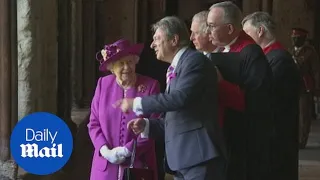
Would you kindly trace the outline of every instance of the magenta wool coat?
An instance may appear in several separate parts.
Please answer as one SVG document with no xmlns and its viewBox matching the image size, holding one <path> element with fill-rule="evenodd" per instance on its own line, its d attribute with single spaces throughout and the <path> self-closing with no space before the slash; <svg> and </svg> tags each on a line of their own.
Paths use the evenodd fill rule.
<svg viewBox="0 0 320 180">
<path fill-rule="evenodd" d="M 159 93 L 159 82 L 148 77 L 137 74 L 136 86 L 126 90 L 126 91 L 117 84 L 114 74 L 99 78 L 91 106 L 91 110 L 90 121 L 88 125 L 90 136 L 95 149 L 93 159 L 90 180 L 117 180 L 120 172 L 120 178 L 123 174 L 123 169 L 129 165 L 128 163 L 130 159 L 119 166 L 119 165 L 110 163 L 100 155 L 100 148 L 106 144 L 109 149 L 112 149 L 119 146 L 125 146 L 132 153 L 133 138 L 137 138 L 137 142 L 136 157 L 134 165 L 136 167 L 143 167 L 145 164 L 157 174 L 154 141 L 150 139 L 143 139 L 136 135 L 131 131 L 127 129 L 127 122 L 136 117 L 135 113 L 131 112 L 127 114 L 121 112 L 121 109 L 113 107 L 113 105 L 116 101 L 125 97 L 130 98 L 141 97 Z M 154 117 L 158 115 L 150 115 Z"/>
</svg>

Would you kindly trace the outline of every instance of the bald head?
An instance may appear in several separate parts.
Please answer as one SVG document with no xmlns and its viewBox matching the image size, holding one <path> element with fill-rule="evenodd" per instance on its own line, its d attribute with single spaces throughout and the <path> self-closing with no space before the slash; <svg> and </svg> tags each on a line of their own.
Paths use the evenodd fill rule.
<svg viewBox="0 0 320 180">
<path fill-rule="evenodd" d="M 239 7 L 232 2 L 230 1 L 224 1 L 226 2 L 217 3 L 212 5 L 209 10 L 210 10 L 211 15 L 215 15 L 222 23 L 228 23 L 232 24 L 237 28 L 241 28 L 241 23 L 243 15 Z"/>
<path fill-rule="evenodd" d="M 242 30 L 241 23 L 242 17 L 242 13 L 240 9 L 233 3 L 230 1 L 226 1 L 224 2 L 213 4 L 210 8 L 210 9 L 207 20 L 208 28 L 209 33 L 210 31 L 210 37 L 212 41 L 212 43 L 218 46 L 224 46 L 228 44 L 240 34 L 238 33 Z"/>
</svg>

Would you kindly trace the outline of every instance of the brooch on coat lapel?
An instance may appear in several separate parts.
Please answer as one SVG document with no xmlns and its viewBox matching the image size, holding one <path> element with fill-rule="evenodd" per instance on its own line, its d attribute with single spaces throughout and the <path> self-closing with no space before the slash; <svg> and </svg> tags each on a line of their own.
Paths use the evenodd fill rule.
<svg viewBox="0 0 320 180">
<path fill-rule="evenodd" d="M 138 92 L 143 93 L 146 91 L 146 86 L 142 84 L 140 85 L 139 85 L 137 89 L 138 89 Z"/>
<path fill-rule="evenodd" d="M 174 72 L 172 73 L 170 73 L 168 77 L 169 81 L 170 83 L 172 79 L 176 78 L 177 74 Z"/>
</svg>

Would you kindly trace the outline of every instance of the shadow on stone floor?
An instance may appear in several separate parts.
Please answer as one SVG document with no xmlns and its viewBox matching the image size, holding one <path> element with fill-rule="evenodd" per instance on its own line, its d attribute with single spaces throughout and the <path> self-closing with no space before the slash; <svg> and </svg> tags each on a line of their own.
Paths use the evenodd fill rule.
<svg viewBox="0 0 320 180">
<path fill-rule="evenodd" d="M 308 143 L 306 148 L 299 151 L 299 180 L 319 180 L 320 178 L 320 120 L 317 120 L 312 122 L 312 126 L 310 135 L 309 136 Z"/>
</svg>

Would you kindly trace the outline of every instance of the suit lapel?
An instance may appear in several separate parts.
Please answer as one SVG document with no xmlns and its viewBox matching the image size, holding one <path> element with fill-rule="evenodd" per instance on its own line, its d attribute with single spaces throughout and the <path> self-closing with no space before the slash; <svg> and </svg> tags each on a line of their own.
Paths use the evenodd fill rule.
<svg viewBox="0 0 320 180">
<path fill-rule="evenodd" d="M 174 72 L 176 73 L 176 78 L 180 72 L 181 65 L 183 62 L 189 51 L 189 48 L 186 49 L 186 50 L 181 56 L 176 67 L 175 68 Z M 171 81 L 171 82 L 166 89 L 166 92 L 169 93 L 170 91 L 170 87 L 173 86 L 174 86 L 175 82 L 176 81 Z"/>
</svg>

